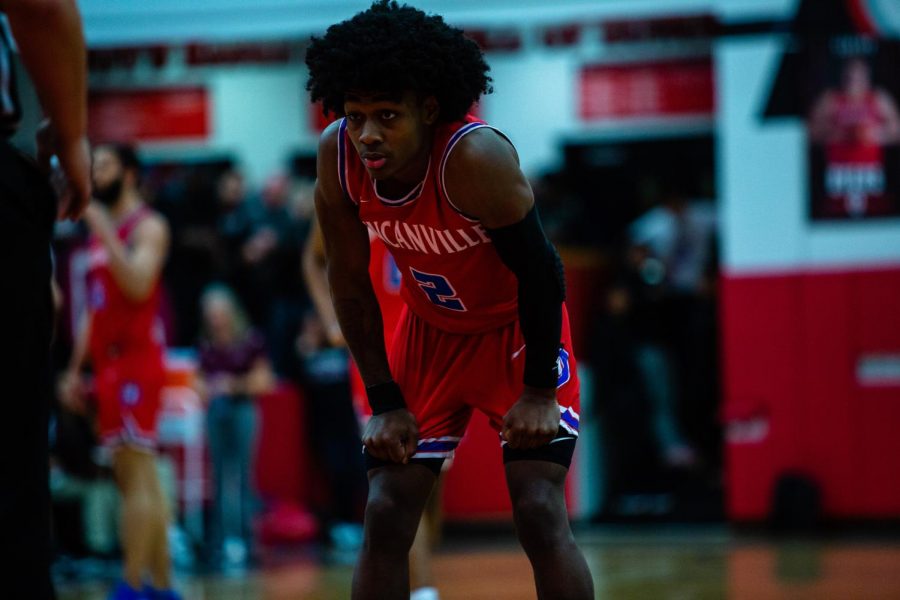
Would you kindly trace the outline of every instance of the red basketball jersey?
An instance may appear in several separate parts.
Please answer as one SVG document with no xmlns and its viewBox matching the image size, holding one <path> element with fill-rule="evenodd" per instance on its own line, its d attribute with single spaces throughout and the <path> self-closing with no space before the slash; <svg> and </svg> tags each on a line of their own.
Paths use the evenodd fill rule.
<svg viewBox="0 0 900 600">
<path fill-rule="evenodd" d="M 161 300 L 161 285 L 158 281 L 148 298 L 141 301 L 130 300 L 121 290 L 110 271 L 108 253 L 100 240 L 93 236 L 89 241 L 88 302 L 93 315 L 90 343 L 90 353 L 95 367 L 99 368 L 109 361 L 130 357 L 156 358 L 162 359 L 163 335 L 159 315 Z M 140 222 L 152 214 L 149 208 L 141 207 L 125 219 L 118 227 L 117 234 L 120 241 L 127 246 L 131 235 Z M 147 367 L 157 367 L 148 363 Z"/>
<path fill-rule="evenodd" d="M 346 131 L 346 119 L 340 122 L 338 142 L 338 167 L 340 181 L 345 195 L 359 207 L 360 218 L 384 243 L 393 256 L 402 275 L 401 296 L 412 311 L 430 324 L 445 331 L 467 334 L 481 333 L 504 326 L 517 319 L 517 281 L 514 275 L 501 261 L 483 227 L 454 207 L 443 186 L 444 170 L 448 157 L 457 143 L 468 133 L 489 126 L 471 116 L 462 121 L 440 125 L 436 131 L 427 172 L 422 182 L 403 198 L 389 199 L 379 195 L 375 184 L 368 174 Z"/>
<path fill-rule="evenodd" d="M 384 327 L 384 335 L 386 343 L 389 347 L 401 313 L 404 303 L 401 297 L 402 277 L 399 269 L 391 254 L 374 232 L 370 230 L 370 262 L 369 271 L 375 294 L 378 300 L 382 315 Z"/>
<path fill-rule="evenodd" d="M 839 141 L 830 144 L 828 148 L 829 162 L 868 164 L 881 163 L 883 152 L 877 133 L 884 127 L 885 121 L 874 93 L 869 93 L 864 98 L 854 100 L 844 93 L 836 96 L 833 117 L 833 126 L 839 134 Z"/>
</svg>

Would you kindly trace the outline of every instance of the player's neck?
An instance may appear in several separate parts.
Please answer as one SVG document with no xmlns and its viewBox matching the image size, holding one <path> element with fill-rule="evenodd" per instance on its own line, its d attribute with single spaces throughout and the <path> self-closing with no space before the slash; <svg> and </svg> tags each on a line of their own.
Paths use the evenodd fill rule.
<svg viewBox="0 0 900 600">
<path fill-rule="evenodd" d="M 390 178 L 377 181 L 378 193 L 389 198 L 401 198 L 410 192 L 421 183 L 426 176 L 431 158 L 432 136 L 429 136 L 422 145 L 421 151 L 400 170 Z"/>
<path fill-rule="evenodd" d="M 123 190 L 121 197 L 110 210 L 111 217 L 117 222 L 122 220 L 139 208 L 142 203 L 140 196 L 135 190 Z"/>
</svg>

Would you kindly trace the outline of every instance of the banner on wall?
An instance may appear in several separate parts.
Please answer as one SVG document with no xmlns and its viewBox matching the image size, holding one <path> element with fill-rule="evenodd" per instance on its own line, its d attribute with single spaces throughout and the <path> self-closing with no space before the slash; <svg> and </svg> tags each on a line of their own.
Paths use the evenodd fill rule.
<svg viewBox="0 0 900 600">
<path fill-rule="evenodd" d="M 580 100 L 579 113 L 582 120 L 595 122 L 625 119 L 654 119 L 678 117 L 711 116 L 714 110 L 714 91 L 712 62 L 710 56 L 692 59 L 663 60 L 650 62 L 592 65 L 583 68 L 580 75 Z"/>
<path fill-rule="evenodd" d="M 853 220 L 900 216 L 900 70 L 896 69 L 900 61 L 900 12 L 881 0 L 804 0 L 791 27 L 795 39 L 783 56 L 765 111 L 766 117 L 789 116 L 802 118 L 807 126 L 809 167 L 809 217 L 813 220 Z"/>
<path fill-rule="evenodd" d="M 93 141 L 156 142 L 206 139 L 210 134 L 210 122 L 211 111 L 207 89 L 200 87 L 181 87 L 177 88 L 113 90 L 94 90 L 89 93 L 89 135 Z"/>
<path fill-rule="evenodd" d="M 900 111 L 897 104 L 900 99 L 900 43 L 857 37 L 832 38 L 826 50 L 809 56 L 810 75 L 818 80 L 806 116 L 809 139 L 810 167 L 810 214 L 813 219 L 857 219 L 900 215 Z"/>
</svg>

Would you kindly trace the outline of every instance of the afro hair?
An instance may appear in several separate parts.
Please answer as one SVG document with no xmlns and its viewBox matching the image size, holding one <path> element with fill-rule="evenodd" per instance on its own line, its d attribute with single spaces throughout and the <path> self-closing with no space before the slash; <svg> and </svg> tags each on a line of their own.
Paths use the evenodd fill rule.
<svg viewBox="0 0 900 600">
<path fill-rule="evenodd" d="M 376 92 L 398 94 L 411 90 L 421 98 L 434 95 L 440 107 L 439 121 L 450 122 L 461 119 L 482 94 L 491 92 L 489 69 L 477 44 L 464 36 L 462 30 L 448 26 L 440 15 L 430 15 L 407 5 L 399 5 L 395 0 L 378 0 L 367 10 L 329 28 L 322 38 L 313 38 L 306 55 L 309 77 L 307 84 L 313 102 L 322 100 L 324 112 L 342 115 L 346 92 Z"/>
</svg>

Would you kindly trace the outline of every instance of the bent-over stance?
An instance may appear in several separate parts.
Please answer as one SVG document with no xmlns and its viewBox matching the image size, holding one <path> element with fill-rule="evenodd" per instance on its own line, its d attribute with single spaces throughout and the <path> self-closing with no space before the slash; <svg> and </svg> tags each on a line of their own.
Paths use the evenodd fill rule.
<svg viewBox="0 0 900 600">
<path fill-rule="evenodd" d="M 343 117 L 324 132 L 319 146 L 316 209 L 325 239 L 331 295 L 341 328 L 365 382 L 373 415 L 363 434 L 371 486 L 365 516 L 365 540 L 354 577 L 353 598 L 402 599 L 409 595 L 408 554 L 424 504 L 443 462 L 459 444 L 473 410 L 483 411 L 499 433 L 518 536 L 532 564 L 539 599 L 592 599 L 591 575 L 570 531 L 564 500 L 564 483 L 578 433 L 579 388 L 564 302 L 564 280 L 559 256 L 544 235 L 529 186 L 518 165 L 517 155 L 507 137 L 466 113 L 489 87 L 488 69 L 478 47 L 438 17 L 384 0 L 314 40 L 307 54 L 312 100 L 321 100 L 325 109 Z M 406 304 L 388 358 L 378 305 L 369 276 L 369 229 L 386 243 L 403 275 L 401 293 Z"/>
</svg>

